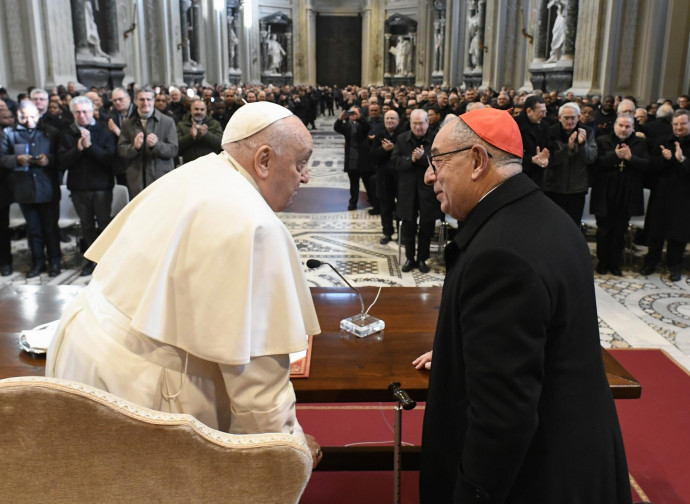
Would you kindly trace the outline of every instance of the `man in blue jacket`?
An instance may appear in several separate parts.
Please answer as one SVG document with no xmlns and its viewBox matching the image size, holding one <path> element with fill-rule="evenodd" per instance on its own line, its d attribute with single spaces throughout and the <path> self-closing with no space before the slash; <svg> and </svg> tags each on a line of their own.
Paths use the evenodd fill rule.
<svg viewBox="0 0 690 504">
<path fill-rule="evenodd" d="M 45 271 L 47 258 L 49 276 L 53 277 L 61 274 L 61 255 L 59 230 L 58 226 L 60 193 L 58 170 L 56 156 L 58 131 L 48 125 L 39 125 L 39 112 L 35 104 L 28 100 L 23 100 L 18 107 L 18 124 L 13 127 L 5 129 L 0 152 L 0 167 L 12 170 L 12 188 L 15 201 L 19 203 L 27 225 L 28 241 L 31 254 L 32 267 L 25 277 L 33 278 Z"/>
</svg>

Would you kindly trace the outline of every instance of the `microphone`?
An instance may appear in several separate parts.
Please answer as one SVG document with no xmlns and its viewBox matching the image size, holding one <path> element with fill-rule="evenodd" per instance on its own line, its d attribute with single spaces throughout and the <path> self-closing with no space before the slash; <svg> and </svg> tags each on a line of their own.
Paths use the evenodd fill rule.
<svg viewBox="0 0 690 504">
<path fill-rule="evenodd" d="M 320 261 L 316 259 L 309 259 L 306 264 L 308 268 L 312 269 L 316 269 L 325 264 L 331 268 L 346 284 L 351 289 L 358 295 L 361 305 L 361 313 L 364 314 L 365 312 L 363 299 L 359 291 L 353 286 L 349 282 L 332 264 L 325 262 Z"/>
<path fill-rule="evenodd" d="M 388 388 L 396 400 L 401 404 L 403 409 L 408 410 L 414 409 L 416 406 L 416 401 L 413 400 L 405 390 L 401 388 L 401 383 L 396 381 L 390 383 Z"/>
<path fill-rule="evenodd" d="M 357 315 L 341 320 L 340 327 L 344 331 L 349 332 L 359 337 L 364 337 L 384 329 L 386 324 L 381 320 L 368 314 L 369 311 L 377 301 L 381 291 L 380 287 L 375 299 L 365 312 L 363 299 L 360 293 L 332 264 L 315 259 L 308 259 L 305 265 L 310 269 L 315 269 L 325 264 L 329 266 L 345 283 L 348 287 L 356 293 L 360 301 L 361 308 L 361 312 Z"/>
</svg>

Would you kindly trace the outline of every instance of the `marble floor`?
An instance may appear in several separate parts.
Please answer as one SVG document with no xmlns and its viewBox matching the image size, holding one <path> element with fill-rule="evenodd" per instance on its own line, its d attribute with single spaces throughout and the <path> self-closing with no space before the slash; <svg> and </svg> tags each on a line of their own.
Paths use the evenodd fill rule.
<svg viewBox="0 0 690 504">
<path fill-rule="evenodd" d="M 423 274 L 416 270 L 406 273 L 401 272 L 397 241 L 380 246 L 381 228 L 379 217 L 369 215 L 366 200 L 362 193 L 357 211 L 347 211 L 349 182 L 343 171 L 344 140 L 331 129 L 335 118 L 320 117 L 313 133 L 315 148 L 310 164 L 310 183 L 301 190 L 299 197 L 328 188 L 328 211 L 308 212 L 289 211 L 281 213 L 280 217 L 291 231 L 304 262 L 312 258 L 331 263 L 354 284 L 360 286 L 442 286 L 445 270 L 436 245 L 432 246 L 431 272 Z M 690 281 L 685 273 L 680 282 L 669 282 L 667 273 L 662 270 L 646 278 L 636 272 L 644 247 L 632 254 L 632 264 L 625 268 L 621 277 L 593 273 L 598 306 L 602 346 L 613 348 L 662 348 L 690 372 Z M 0 277 L 0 286 L 11 284 L 87 284 L 90 277 L 79 277 L 80 262 L 75 240 L 72 235 L 70 241 L 62 244 L 65 268 L 60 276 L 49 279 L 45 274 L 28 281 L 23 275 L 28 269 L 29 260 L 25 238 L 13 241 L 15 273 L 8 277 Z M 307 279 L 312 286 L 344 286 L 343 282 L 329 267 L 307 270 Z"/>
</svg>

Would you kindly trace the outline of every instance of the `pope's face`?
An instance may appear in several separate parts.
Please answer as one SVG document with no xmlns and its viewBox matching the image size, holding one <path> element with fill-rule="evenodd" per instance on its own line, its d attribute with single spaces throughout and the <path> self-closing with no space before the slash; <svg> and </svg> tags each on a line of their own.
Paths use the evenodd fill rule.
<svg viewBox="0 0 690 504">
<path fill-rule="evenodd" d="M 297 117 L 291 116 L 282 121 L 282 126 L 290 129 L 294 132 L 291 138 L 282 149 L 281 156 L 277 156 L 275 151 L 272 152 L 275 164 L 272 172 L 269 176 L 267 187 L 263 194 L 270 207 L 275 211 L 282 211 L 290 205 L 297 194 L 300 184 L 309 182 L 308 162 L 313 150 L 313 141 L 310 133 Z"/>
</svg>

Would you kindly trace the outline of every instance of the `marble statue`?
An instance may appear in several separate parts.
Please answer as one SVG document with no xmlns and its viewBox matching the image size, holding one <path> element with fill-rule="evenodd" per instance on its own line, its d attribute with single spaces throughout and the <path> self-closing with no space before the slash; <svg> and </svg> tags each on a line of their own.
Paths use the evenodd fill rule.
<svg viewBox="0 0 690 504">
<path fill-rule="evenodd" d="M 441 53 L 443 42 L 443 34 L 442 27 L 444 22 L 443 18 L 434 23 L 435 27 L 434 36 L 434 52 L 436 65 L 435 66 L 437 70 L 441 69 L 443 63 L 441 58 L 442 52 Z"/>
<path fill-rule="evenodd" d="M 396 46 L 390 48 L 389 50 L 395 57 L 396 68 L 395 73 L 396 76 L 407 76 L 411 74 L 411 59 L 412 51 L 411 42 L 403 36 L 398 36 L 398 42 Z"/>
<path fill-rule="evenodd" d="M 86 33 L 86 40 L 92 55 L 98 58 L 102 58 L 110 61 L 111 57 L 101 49 L 101 42 L 95 18 L 91 1 L 88 0 L 84 2 Z"/>
<path fill-rule="evenodd" d="M 481 25 L 480 12 L 477 6 L 477 1 L 470 2 L 470 12 L 474 12 L 474 14 L 467 17 L 467 28 L 469 35 L 470 44 L 469 45 L 469 59 L 471 68 L 476 69 L 480 63 L 480 33 Z"/>
<path fill-rule="evenodd" d="M 230 68 L 237 68 L 236 57 L 237 47 L 239 43 L 239 38 L 238 38 L 234 29 L 234 22 L 230 21 L 229 24 L 228 38 L 229 40 L 229 64 Z"/>
<path fill-rule="evenodd" d="M 563 14 L 564 8 L 564 3 L 560 0 L 551 0 L 547 6 L 547 10 L 556 5 L 557 11 L 556 18 L 553 25 L 551 43 L 550 56 L 546 63 L 556 63 L 560 58 L 565 39 L 566 24 L 566 20 Z"/>
<path fill-rule="evenodd" d="M 276 34 L 271 34 L 266 41 L 268 59 L 267 72 L 272 73 L 279 74 L 283 58 L 286 54 L 286 52 L 278 41 Z"/>
</svg>

